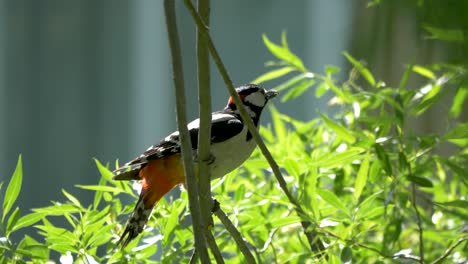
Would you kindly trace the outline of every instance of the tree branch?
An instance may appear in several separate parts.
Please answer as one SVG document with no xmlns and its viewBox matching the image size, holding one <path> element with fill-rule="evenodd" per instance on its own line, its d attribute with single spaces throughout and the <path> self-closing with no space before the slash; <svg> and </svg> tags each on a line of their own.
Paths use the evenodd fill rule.
<svg viewBox="0 0 468 264">
<path fill-rule="evenodd" d="M 296 212 L 301 218 L 305 219 L 306 214 L 302 207 L 292 195 L 289 191 L 286 182 L 281 174 L 279 167 L 263 142 L 256 128 L 244 107 L 238 107 L 242 118 L 260 149 L 262 153 L 268 161 L 281 188 L 290 201 L 295 207 Z M 218 53 L 215 48 L 212 40 L 206 28 L 192 4 L 189 0 L 183 0 L 195 21 L 200 32 L 206 35 L 206 43 L 214 61 L 236 105 L 242 106 L 242 102 L 237 94 L 225 67 Z M 317 252 L 320 257 L 323 254 L 324 246 L 321 240 L 317 237 L 317 233 L 310 228 L 311 224 L 310 220 L 304 220 L 301 222 L 305 234 L 307 238 L 312 251 Z"/>
<path fill-rule="evenodd" d="M 168 36 L 171 52 L 173 71 L 173 78 L 176 98 L 177 116 L 177 121 L 181 145 L 182 157 L 185 172 L 189 201 L 190 212 L 192 217 L 195 243 L 195 250 L 199 255 L 202 263 L 210 263 L 210 259 L 207 251 L 204 231 L 200 223 L 201 219 L 200 206 L 198 198 L 198 190 L 193 165 L 193 156 L 189 133 L 187 126 L 187 121 L 185 107 L 186 103 L 185 98 L 182 61 L 176 21 L 175 6 L 174 0 L 165 0 L 164 5 Z"/>
<path fill-rule="evenodd" d="M 217 263 L 224 263 L 222 255 L 211 232 L 211 227 L 214 225 L 211 213 L 212 204 L 211 193 L 211 173 L 209 164 L 211 160 L 210 144 L 211 142 L 211 104 L 210 81 L 210 75 L 209 52 L 207 48 L 205 36 L 197 29 L 197 59 L 198 79 L 199 101 L 199 107 L 200 127 L 198 141 L 198 162 L 199 167 L 198 180 L 200 207 L 201 207 L 202 227 L 205 232 L 205 239 Z M 210 10 L 210 0 L 198 0 L 198 11 L 205 24 L 209 26 Z"/>
<path fill-rule="evenodd" d="M 240 251 L 241 251 L 245 258 L 247 263 L 252 264 L 256 263 L 256 262 L 253 256 L 249 250 L 247 245 L 243 239 L 242 236 L 224 212 L 220 207 L 218 202 L 215 199 L 214 203 L 214 207 L 213 212 L 220 220 L 235 241 Z"/>
<path fill-rule="evenodd" d="M 432 262 L 431 264 L 436 264 L 440 263 L 450 255 L 454 249 L 462 243 L 462 242 L 467 241 L 468 241 L 468 237 L 462 237 L 453 245 L 446 250 L 444 254 Z"/>
</svg>

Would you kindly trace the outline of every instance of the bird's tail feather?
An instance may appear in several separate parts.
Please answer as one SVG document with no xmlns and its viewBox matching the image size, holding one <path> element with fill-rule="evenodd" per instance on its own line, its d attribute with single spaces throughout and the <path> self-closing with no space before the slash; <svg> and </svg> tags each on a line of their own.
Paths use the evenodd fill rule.
<svg viewBox="0 0 468 264">
<path fill-rule="evenodd" d="M 145 194 L 142 193 L 138 201 L 132 214 L 127 222 L 125 229 L 116 245 L 116 247 L 120 245 L 124 248 L 135 238 L 142 232 L 149 218 L 154 207 L 155 204 L 145 205 Z"/>
</svg>

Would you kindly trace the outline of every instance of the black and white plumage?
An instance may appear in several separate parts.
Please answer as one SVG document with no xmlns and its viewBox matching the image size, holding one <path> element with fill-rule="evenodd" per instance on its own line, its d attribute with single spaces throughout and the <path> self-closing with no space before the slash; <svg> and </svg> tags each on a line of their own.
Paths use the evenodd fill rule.
<svg viewBox="0 0 468 264">
<path fill-rule="evenodd" d="M 212 113 L 211 134 L 211 148 L 212 156 L 216 159 L 212 165 L 212 179 L 221 177 L 241 165 L 250 155 L 256 146 L 248 129 L 242 120 L 239 111 L 231 96 L 226 106 L 223 110 Z M 120 168 L 114 171 L 114 180 L 140 180 L 138 173 L 141 168 L 150 160 L 163 158 L 180 152 L 179 132 L 177 131 L 168 136 L 157 144 L 151 146 L 139 156 L 128 162 Z M 267 90 L 255 84 L 249 84 L 236 88 L 236 91 L 239 95 L 254 123 L 257 126 L 263 109 L 270 99 L 274 98 L 278 93 L 273 90 Z M 189 133 L 193 150 L 197 150 L 198 146 L 199 119 L 196 119 L 188 124 Z"/>
<path fill-rule="evenodd" d="M 176 185 L 184 183 L 185 179 L 180 156 L 180 150 L 179 132 L 175 131 L 157 144 L 150 147 L 138 157 L 128 162 L 120 168 L 114 171 L 114 180 L 142 180 L 142 188 L 138 202 L 119 241 L 124 247 L 142 231 L 148 219 L 152 209 L 161 198 Z M 213 160 L 210 164 L 212 179 L 221 177 L 238 167 L 250 156 L 256 145 L 241 117 L 238 108 L 230 96 L 226 107 L 221 111 L 212 113 L 210 150 Z M 248 84 L 235 89 L 252 120 L 257 127 L 262 111 L 268 102 L 277 95 L 277 91 L 265 89 L 253 84 Z M 193 152 L 196 155 L 198 146 L 199 118 L 188 124 Z"/>
</svg>

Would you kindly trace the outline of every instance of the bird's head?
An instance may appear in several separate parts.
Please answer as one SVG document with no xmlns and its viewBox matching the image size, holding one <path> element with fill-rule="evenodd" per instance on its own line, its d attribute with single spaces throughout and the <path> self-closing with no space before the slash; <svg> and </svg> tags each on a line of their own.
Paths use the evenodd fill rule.
<svg viewBox="0 0 468 264">
<path fill-rule="evenodd" d="M 254 120 L 259 118 L 262 111 L 265 106 L 269 100 L 277 96 L 278 92 L 271 90 L 267 90 L 257 85 L 253 84 L 247 84 L 235 89 L 240 98 L 242 102 L 248 111 L 250 115 Z M 238 115 L 239 111 L 231 95 L 229 99 L 225 110 L 235 111 Z"/>
</svg>

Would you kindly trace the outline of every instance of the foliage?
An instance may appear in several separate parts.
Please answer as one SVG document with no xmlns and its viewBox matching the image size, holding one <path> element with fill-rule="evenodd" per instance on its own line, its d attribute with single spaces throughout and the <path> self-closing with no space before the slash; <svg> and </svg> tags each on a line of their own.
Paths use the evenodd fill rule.
<svg viewBox="0 0 468 264">
<path fill-rule="evenodd" d="M 333 66 L 326 66 L 323 75 L 309 71 L 299 57 L 289 50 L 285 34 L 279 46 L 264 36 L 265 45 L 278 60 L 269 64 L 273 69 L 257 78 L 254 82 L 265 82 L 280 78 L 287 79 L 275 89 L 282 91 L 282 101 L 293 100 L 313 88 L 316 97 L 332 96 L 328 103 L 334 114 L 329 116 L 322 113 L 317 118 L 304 122 L 278 112 L 274 106 L 270 107 L 273 123 L 260 130 L 271 152 L 282 169 L 291 191 L 305 209 L 305 218 L 312 222 L 321 238 L 327 245 L 322 263 L 342 263 L 351 261 L 365 263 L 419 261 L 422 256 L 427 261 L 465 262 L 468 258 L 466 220 L 468 216 L 468 124 L 457 120 L 464 107 L 468 88 L 466 67 L 445 65 L 407 65 L 398 86 L 390 87 L 373 75 L 371 70 L 347 53 L 343 53 L 352 66 L 348 81 L 340 82 L 334 77 L 341 70 Z M 112 173 L 96 159 L 101 178 L 98 185 L 77 187 L 95 192 L 93 205 L 84 205 L 70 193 L 63 190 L 65 202 L 55 202 L 49 206 L 34 209 L 23 217 L 14 203 L 19 194 L 23 175 L 21 157 L 5 192 L 0 229 L 0 262 L 27 262 L 41 263 L 58 256 L 63 263 L 151 263 L 161 259 L 163 263 L 188 262 L 193 246 L 193 237 L 188 213 L 186 192 L 182 192 L 181 199 L 160 202 L 143 234 L 123 250 L 114 248 L 127 217 L 133 209 L 137 198 L 132 183 L 111 181 Z M 257 150 L 244 166 L 213 183 L 213 194 L 249 244 L 259 263 L 311 263 L 318 252 L 311 252 L 301 228 L 301 219 L 278 186 L 262 156 Z M 427 133 L 413 129 L 411 124 L 426 114 L 429 109 L 438 109 L 442 98 L 454 93 L 445 120 L 436 120 L 444 129 L 442 133 Z M 243 260 L 234 242 L 215 217 L 214 235 L 226 262 L 240 264 Z M 36 236 L 26 235 L 18 242 L 12 240 L 12 233 L 33 225 L 37 231 Z M 421 87 L 407 87 L 408 80 L 414 74 L 422 76 L 427 80 Z M 65 219 L 67 224 L 63 227 L 54 223 L 57 218 Z M 120 200 L 130 198 L 133 202 L 124 206 Z"/>
</svg>

